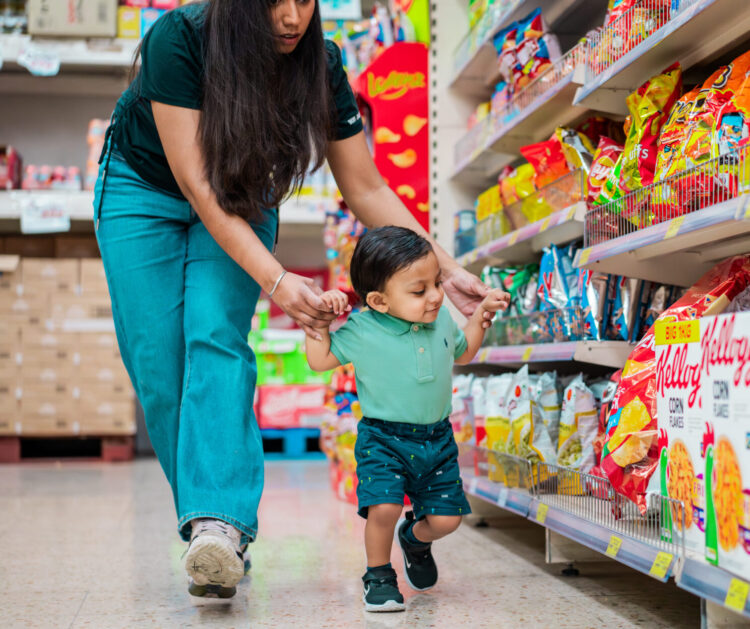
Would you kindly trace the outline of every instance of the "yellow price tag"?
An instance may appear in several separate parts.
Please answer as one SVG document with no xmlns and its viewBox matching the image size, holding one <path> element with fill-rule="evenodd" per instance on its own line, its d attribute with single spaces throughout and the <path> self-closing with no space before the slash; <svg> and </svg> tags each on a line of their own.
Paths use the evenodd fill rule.
<svg viewBox="0 0 750 629">
<path fill-rule="evenodd" d="M 544 231 L 549 228 L 550 222 L 550 218 L 546 218 L 543 222 L 541 226 L 540 231 Z"/>
<path fill-rule="evenodd" d="M 657 555 L 649 572 L 650 575 L 660 579 L 666 578 L 667 572 L 673 559 L 673 555 L 667 552 L 661 551 Z"/>
<path fill-rule="evenodd" d="M 674 237 L 678 232 L 685 219 L 685 215 L 681 215 L 671 220 L 668 228 L 664 236 L 664 240 Z"/>
<path fill-rule="evenodd" d="M 527 363 L 530 359 L 532 353 L 533 347 L 534 346 L 530 346 L 525 349 L 523 354 L 522 357 L 522 361 Z"/>
<path fill-rule="evenodd" d="M 569 210 L 566 217 L 566 220 L 570 221 L 571 219 L 572 221 L 575 216 L 577 208 L 574 206 L 569 209 Z"/>
<path fill-rule="evenodd" d="M 750 220 L 750 203 L 746 203 L 747 206 L 745 210 L 744 217 L 745 220 Z"/>
<path fill-rule="evenodd" d="M 606 551 L 606 555 L 615 558 L 617 555 L 622 544 L 622 539 L 616 536 L 617 535 L 612 535 L 608 546 Z"/>
<path fill-rule="evenodd" d="M 480 352 L 479 357 L 479 362 L 482 363 L 486 362 L 489 354 L 489 349 L 484 349 Z"/>
<path fill-rule="evenodd" d="M 732 577 L 724 603 L 726 607 L 741 613 L 744 612 L 745 605 L 750 591 L 750 584 Z"/>
<path fill-rule="evenodd" d="M 655 327 L 655 345 L 666 345 L 682 343 L 691 343 L 700 342 L 700 324 L 699 320 L 692 320 L 688 321 L 657 321 Z"/>
<path fill-rule="evenodd" d="M 543 525 L 546 520 L 547 515 L 548 511 L 548 505 L 544 504 L 545 503 L 540 503 L 537 509 L 536 518 L 537 522 Z"/>
<path fill-rule="evenodd" d="M 584 266 L 588 262 L 592 249 L 591 247 L 587 247 L 589 248 L 582 249 L 580 253 L 579 262 L 579 266 Z"/>
<path fill-rule="evenodd" d="M 508 246 L 511 246 L 515 244 L 518 239 L 519 235 L 519 231 L 516 230 L 510 234 L 510 237 L 508 242 Z"/>
</svg>

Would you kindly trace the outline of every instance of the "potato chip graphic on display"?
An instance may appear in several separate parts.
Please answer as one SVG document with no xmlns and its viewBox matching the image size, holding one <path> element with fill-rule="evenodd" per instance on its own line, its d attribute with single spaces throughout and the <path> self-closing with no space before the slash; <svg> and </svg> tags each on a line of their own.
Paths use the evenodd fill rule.
<svg viewBox="0 0 750 629">
<path fill-rule="evenodd" d="M 416 163 L 418 157 L 416 151 L 412 149 L 407 149 L 401 153 L 395 154 L 388 154 L 387 157 L 392 161 L 394 165 L 400 168 L 408 168 L 412 166 Z"/>
<path fill-rule="evenodd" d="M 375 132 L 375 143 L 379 144 L 390 143 L 398 143 L 401 139 L 401 135 L 396 133 L 395 133 L 386 127 L 379 127 Z"/>
<path fill-rule="evenodd" d="M 650 416 L 647 408 L 637 395 L 634 399 L 627 403 L 620 413 L 620 417 L 617 427 L 609 440 L 610 446 L 610 451 L 615 450 L 625 439 L 630 434 L 643 429 L 650 421 Z"/>
<path fill-rule="evenodd" d="M 409 199 L 414 199 L 416 196 L 416 192 L 411 186 L 407 185 L 400 185 L 396 191 L 398 195 L 405 197 Z"/>
<path fill-rule="evenodd" d="M 421 203 L 417 203 L 417 209 L 421 212 L 428 212 L 429 210 L 429 204 L 420 202 Z"/>
<path fill-rule="evenodd" d="M 404 131 L 408 136 L 415 136 L 424 127 L 427 122 L 427 119 L 411 114 L 410 114 L 405 117 L 403 125 Z"/>
</svg>

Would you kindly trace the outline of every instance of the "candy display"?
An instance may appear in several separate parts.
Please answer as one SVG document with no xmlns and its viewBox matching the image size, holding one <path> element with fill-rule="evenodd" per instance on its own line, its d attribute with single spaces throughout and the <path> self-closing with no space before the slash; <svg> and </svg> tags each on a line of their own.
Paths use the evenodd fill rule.
<svg viewBox="0 0 750 629">
<path fill-rule="evenodd" d="M 602 454 L 601 467 L 616 490 L 637 503 L 643 513 L 646 509 L 646 492 L 658 461 L 657 425 L 654 331 L 653 326 L 632 352 L 622 373 L 622 377 L 610 409 L 606 431 L 607 435 Z M 750 257 L 738 256 L 720 263 L 707 273 L 674 304 L 660 315 L 659 320 L 689 320 L 719 313 L 726 309 L 734 298 L 750 285 Z"/>
</svg>

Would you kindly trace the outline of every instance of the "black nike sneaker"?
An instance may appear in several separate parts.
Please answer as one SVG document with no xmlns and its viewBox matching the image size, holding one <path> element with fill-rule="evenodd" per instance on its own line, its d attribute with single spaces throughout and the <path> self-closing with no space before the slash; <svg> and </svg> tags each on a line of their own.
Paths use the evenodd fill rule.
<svg viewBox="0 0 750 629">
<path fill-rule="evenodd" d="M 386 612 L 405 611 L 404 599 L 398 588 L 396 571 L 388 567 L 379 567 L 373 569 L 369 569 L 362 578 L 364 585 L 363 601 L 365 605 L 365 610 L 371 612 Z"/>
<path fill-rule="evenodd" d="M 406 579 L 411 588 L 418 591 L 424 591 L 430 589 L 436 584 L 438 577 L 438 570 L 431 552 L 431 543 L 409 544 L 404 537 L 404 533 L 408 527 L 412 525 L 414 518 L 413 511 L 409 511 L 398 523 L 396 529 L 396 537 L 401 548 L 404 560 L 404 571 Z"/>
</svg>

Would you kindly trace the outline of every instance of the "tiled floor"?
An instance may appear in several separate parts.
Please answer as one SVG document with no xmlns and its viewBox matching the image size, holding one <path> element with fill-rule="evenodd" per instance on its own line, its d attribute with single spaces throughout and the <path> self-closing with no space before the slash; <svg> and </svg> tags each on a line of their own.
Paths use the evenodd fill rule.
<svg viewBox="0 0 750 629">
<path fill-rule="evenodd" d="M 580 577 L 562 577 L 560 567 L 543 564 L 543 529 L 520 519 L 503 520 L 488 528 L 476 528 L 470 518 L 454 536 L 435 545 L 442 580 L 431 593 L 417 594 L 402 586 L 409 603 L 405 614 L 368 614 L 362 611 L 360 578 L 364 564 L 362 542 L 363 524 L 350 505 L 337 502 L 328 487 L 325 462 L 268 463 L 266 492 L 261 506 L 261 536 L 253 548 L 253 575 L 242 583 L 231 605 L 193 606 L 188 597 L 180 557 L 185 547 L 175 535 L 170 492 L 155 461 L 145 460 L 131 464 L 109 465 L 85 464 L 0 466 L 0 628 L 231 627 L 397 628 L 557 628 L 698 627 L 698 600 L 670 585 L 663 585 L 613 563 L 582 565 Z M 393 563 L 401 571 L 400 561 L 394 552 Z"/>
</svg>

